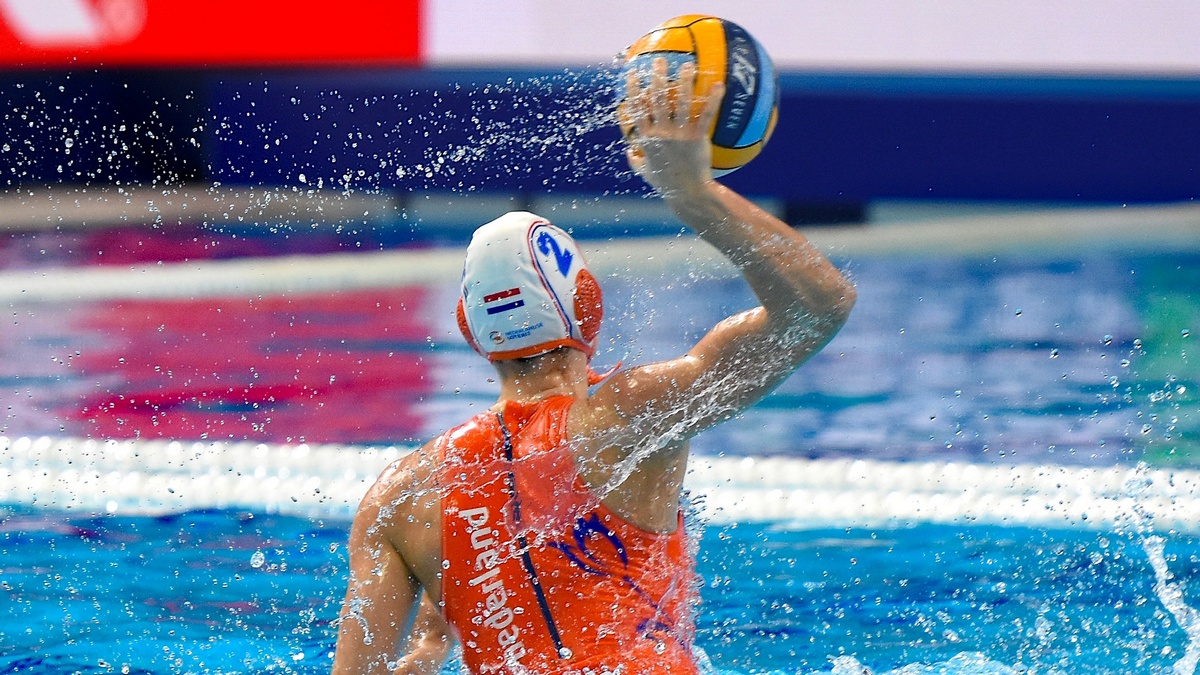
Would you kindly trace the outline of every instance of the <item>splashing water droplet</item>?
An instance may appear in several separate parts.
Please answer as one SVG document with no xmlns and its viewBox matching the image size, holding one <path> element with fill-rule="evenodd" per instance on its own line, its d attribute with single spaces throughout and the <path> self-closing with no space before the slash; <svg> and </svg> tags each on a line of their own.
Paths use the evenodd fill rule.
<svg viewBox="0 0 1200 675">
<path fill-rule="evenodd" d="M 265 562 L 265 554 L 261 551 L 256 551 L 251 557 L 251 566 L 256 569 L 262 567 Z"/>
</svg>

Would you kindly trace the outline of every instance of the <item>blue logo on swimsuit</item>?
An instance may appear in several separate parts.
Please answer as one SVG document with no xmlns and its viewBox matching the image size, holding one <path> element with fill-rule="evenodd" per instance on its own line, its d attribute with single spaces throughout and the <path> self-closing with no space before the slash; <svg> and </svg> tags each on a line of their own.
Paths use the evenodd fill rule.
<svg viewBox="0 0 1200 675">
<path fill-rule="evenodd" d="M 569 250 L 563 250 L 560 246 L 558 241 L 548 232 L 542 231 L 537 238 L 537 248 L 544 255 L 550 255 L 552 251 L 553 253 L 557 267 L 561 274 L 565 277 L 571 269 L 573 258 L 573 253 Z"/>
<path fill-rule="evenodd" d="M 588 539 L 594 535 L 602 536 L 610 543 L 624 566 L 628 567 L 628 555 L 622 542 L 615 533 L 602 523 L 597 515 L 593 513 L 588 519 L 578 518 L 573 528 L 574 547 L 564 542 L 550 541 L 549 545 L 563 553 L 573 563 L 589 574 L 604 576 L 614 575 L 614 570 L 606 569 L 607 565 L 591 552 Z"/>
<path fill-rule="evenodd" d="M 551 541 L 547 544 L 564 554 L 573 564 L 589 574 L 604 577 L 617 577 L 644 601 L 653 614 L 642 618 L 637 625 L 638 632 L 644 637 L 658 640 L 673 639 L 686 649 L 686 645 L 660 606 L 661 599 L 657 600 L 644 591 L 630 575 L 628 552 L 618 535 L 602 522 L 595 512 L 586 517 L 577 518 L 572 530 L 574 545 L 561 541 Z M 611 563 L 602 559 L 591 551 L 592 540 L 597 537 L 608 543 L 614 550 L 621 565 L 621 569 L 614 569 Z"/>
</svg>

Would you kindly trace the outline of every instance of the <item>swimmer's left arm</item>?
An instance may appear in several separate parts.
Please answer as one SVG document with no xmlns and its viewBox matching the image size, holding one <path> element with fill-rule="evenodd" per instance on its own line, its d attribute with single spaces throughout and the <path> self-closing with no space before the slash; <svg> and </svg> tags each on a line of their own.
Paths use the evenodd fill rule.
<svg viewBox="0 0 1200 675">
<path fill-rule="evenodd" d="M 419 610 L 404 647 L 404 654 L 397 662 L 393 675 L 434 675 L 440 671 L 449 654 L 453 641 L 450 630 L 437 605 L 427 593 L 422 596 Z"/>
<path fill-rule="evenodd" d="M 386 489 L 381 488 L 382 479 L 368 492 L 355 516 L 349 543 L 350 561 L 350 578 L 339 621 L 339 628 L 333 670 L 334 675 L 389 673 L 389 662 L 394 663 L 398 656 L 398 650 L 416 611 L 420 587 L 400 553 L 389 539 L 380 507 L 392 500 L 385 499 Z"/>
</svg>

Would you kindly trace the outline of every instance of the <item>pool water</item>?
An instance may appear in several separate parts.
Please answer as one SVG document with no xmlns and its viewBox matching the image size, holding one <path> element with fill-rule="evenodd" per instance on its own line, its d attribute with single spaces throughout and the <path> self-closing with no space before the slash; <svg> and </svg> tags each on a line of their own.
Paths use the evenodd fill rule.
<svg viewBox="0 0 1200 675">
<path fill-rule="evenodd" d="M 697 643 L 718 670 L 745 673 L 845 673 L 853 661 L 880 673 L 1170 673 L 1189 643 L 1154 594 L 1154 576 L 1136 535 L 1014 528 L 921 526 L 907 529 L 804 530 L 738 525 L 708 529 L 700 549 L 698 573 L 703 585 Z M 160 517 L 88 517 L 43 511 L 13 510 L 0 517 L 0 672 L 75 673 L 328 672 L 346 576 L 345 544 L 348 524 L 230 511 L 190 512 Z M 1200 565 L 1200 541 L 1191 536 L 1171 536 L 1165 551 L 1178 578 L 1193 578 Z"/>
<path fill-rule="evenodd" d="M 696 439 L 697 454 L 958 461 L 1002 466 L 1043 463 L 1103 467 L 1144 462 L 1173 469 L 1198 465 L 1197 363 L 1187 355 L 1200 319 L 1200 255 L 1134 255 L 1098 250 L 1071 255 L 857 257 L 844 263 L 859 288 L 860 301 L 850 322 L 828 347 L 752 411 Z M 458 337 L 452 318 L 454 283 L 429 282 L 380 290 L 43 302 L 13 299 L 0 341 L 0 434 L 364 444 L 421 442 L 491 403 L 496 393 L 488 368 Z M 921 525 L 913 528 L 829 530 L 745 523 L 707 528 L 699 554 L 703 594 L 697 642 L 717 670 L 747 673 L 962 673 L 1169 673 L 1191 643 L 1158 592 L 1142 530 L 1114 532 Z M 0 672 L 327 672 L 345 577 L 346 522 L 237 511 L 186 512 L 158 517 L 119 512 L 95 517 L 49 506 L 43 510 L 0 506 Z M 638 363 L 678 354 L 716 321 L 752 302 L 743 284 L 717 275 L 652 273 L 634 278 L 604 276 L 607 317 L 597 364 Z M 17 265 L 62 275 L 108 262 L 80 251 L 110 251 L 124 263 L 155 258 L 166 233 L 152 231 L 139 238 L 107 232 L 113 244 L 59 239 L 53 262 L 41 260 L 27 240 L 12 239 L 4 249 Z M 1191 531 L 1166 533 L 1165 562 L 1178 581 L 1195 577 L 1200 551 Z M 237 255 L 259 255 L 270 248 L 251 236 L 201 229 L 191 233 Z M 288 244 L 280 253 L 337 251 L 345 239 Z M 380 236 L 374 248 L 407 246 L 401 237 Z M 1196 595 L 1183 584 L 1181 603 L 1196 607 Z"/>
<path fill-rule="evenodd" d="M 858 257 L 845 264 L 859 288 L 859 302 L 850 321 L 830 345 L 748 415 L 697 438 L 696 451 L 714 453 L 738 447 L 757 454 L 1099 465 L 1150 460 L 1176 466 L 1196 464 L 1198 366 L 1187 356 L 1191 330 L 1200 325 L 1200 255 L 1131 256 L 1100 251 L 1072 257 Z M 495 399 L 489 366 L 470 352 L 453 324 L 454 283 L 440 282 L 394 288 L 258 295 L 7 303 L 12 319 L 0 338 L 0 434 L 241 440 L 261 442 L 410 443 L 430 438 Z M 715 322 L 753 302 L 741 280 L 659 272 L 641 277 L 603 277 L 608 310 L 597 365 L 634 364 L 679 354 Z M 65 276 L 78 266 L 45 268 Z M 216 243 L 240 240 L 208 235 Z"/>
</svg>

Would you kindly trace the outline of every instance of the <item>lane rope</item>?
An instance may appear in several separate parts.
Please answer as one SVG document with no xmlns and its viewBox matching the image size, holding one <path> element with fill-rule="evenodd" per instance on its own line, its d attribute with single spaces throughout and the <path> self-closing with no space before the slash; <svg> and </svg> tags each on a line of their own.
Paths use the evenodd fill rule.
<svg viewBox="0 0 1200 675">
<path fill-rule="evenodd" d="M 866 460 L 694 456 L 686 482 L 701 517 L 712 524 L 767 522 L 803 529 L 858 526 L 907 526 L 925 523 L 1113 530 L 1136 513 L 1160 531 L 1200 533 L 1200 471 L 1121 466 L 1096 468 L 1049 465 L 1000 466 L 941 462 L 890 462 Z M 36 437 L 0 437 L 0 504 L 90 514 L 151 515 L 201 509 L 239 509 L 313 518 L 348 519 L 380 470 L 411 451 L 406 447 L 258 444 L 247 442 L 193 442 Z"/>
</svg>

